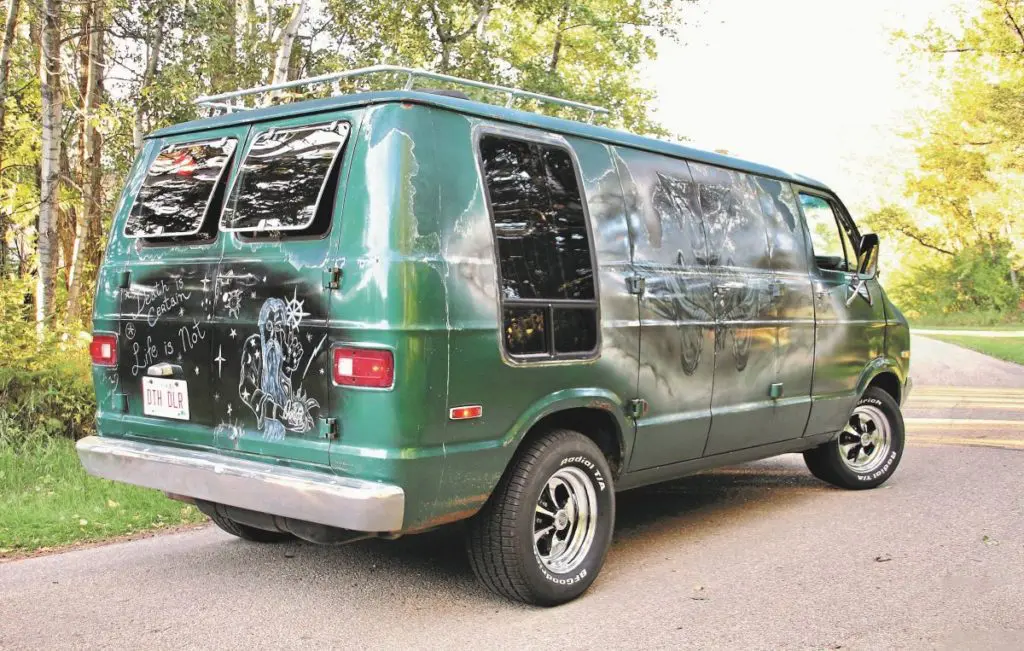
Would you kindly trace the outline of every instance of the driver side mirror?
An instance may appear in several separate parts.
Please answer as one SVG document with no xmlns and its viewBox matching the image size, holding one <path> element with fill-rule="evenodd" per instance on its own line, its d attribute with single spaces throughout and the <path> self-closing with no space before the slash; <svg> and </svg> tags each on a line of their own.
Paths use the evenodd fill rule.
<svg viewBox="0 0 1024 651">
<path fill-rule="evenodd" d="M 869 233 L 862 236 L 858 253 L 858 264 L 857 275 L 859 279 L 866 280 L 874 278 L 877 273 L 879 249 L 880 242 L 877 234 Z"/>
</svg>

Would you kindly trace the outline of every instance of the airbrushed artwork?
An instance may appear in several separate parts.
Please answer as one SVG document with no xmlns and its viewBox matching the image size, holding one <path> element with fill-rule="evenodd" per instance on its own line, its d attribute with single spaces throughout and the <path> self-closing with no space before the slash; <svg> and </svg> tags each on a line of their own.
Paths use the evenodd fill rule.
<svg viewBox="0 0 1024 651">
<path fill-rule="evenodd" d="M 286 431 L 306 432 L 314 427 L 314 412 L 320 406 L 317 400 L 306 395 L 300 384 L 305 373 L 295 376 L 305 354 L 299 332 L 302 315 L 302 302 L 294 299 L 286 302 L 278 298 L 268 298 L 260 310 L 258 322 L 259 333 L 249 337 L 242 346 L 239 397 L 257 416 L 257 427 L 268 438 L 274 440 L 283 438 Z"/>
</svg>

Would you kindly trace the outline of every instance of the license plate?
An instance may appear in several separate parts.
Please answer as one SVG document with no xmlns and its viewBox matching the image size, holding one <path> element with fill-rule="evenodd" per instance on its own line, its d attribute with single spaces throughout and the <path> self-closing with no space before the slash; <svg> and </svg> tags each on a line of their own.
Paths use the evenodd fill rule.
<svg viewBox="0 0 1024 651">
<path fill-rule="evenodd" d="M 183 380 L 143 377 L 143 414 L 149 416 L 155 416 L 183 420 L 189 420 L 189 410 L 187 382 Z"/>
</svg>

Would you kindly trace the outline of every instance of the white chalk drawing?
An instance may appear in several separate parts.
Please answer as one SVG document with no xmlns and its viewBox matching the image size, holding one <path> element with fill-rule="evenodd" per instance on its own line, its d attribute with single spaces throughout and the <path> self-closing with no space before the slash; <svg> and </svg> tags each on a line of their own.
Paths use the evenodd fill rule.
<svg viewBox="0 0 1024 651">
<path fill-rule="evenodd" d="M 241 307 L 241 297 L 243 289 L 236 289 L 222 293 L 222 302 L 224 303 L 228 313 L 231 318 L 237 318 Z"/>
<path fill-rule="evenodd" d="M 222 345 L 219 345 L 218 349 L 218 353 L 217 357 L 212 360 L 218 363 L 218 378 L 220 378 L 222 374 L 222 363 L 227 360 L 222 356 Z"/>
<path fill-rule="evenodd" d="M 244 435 L 244 428 L 239 421 L 230 420 L 222 422 L 215 427 L 214 434 L 216 439 L 225 436 L 233 443 L 237 445 L 237 441 Z"/>
<path fill-rule="evenodd" d="M 302 377 L 295 378 L 296 382 L 293 387 L 293 375 L 298 368 L 305 352 L 298 331 L 302 318 L 309 314 L 302 311 L 303 303 L 294 295 L 288 302 L 276 297 L 269 298 L 263 303 L 258 320 L 259 334 L 251 335 L 242 346 L 239 397 L 257 416 L 257 427 L 268 440 L 279 440 L 284 437 L 286 431 L 307 432 L 315 426 L 314 411 L 320 406 L 317 400 L 307 396 L 301 386 Z"/>
<path fill-rule="evenodd" d="M 184 292 L 184 278 L 171 278 L 170 282 L 161 279 L 152 285 L 138 285 L 134 284 L 126 291 L 127 295 L 135 299 L 135 317 L 144 318 L 150 327 L 156 326 L 161 317 L 176 308 L 179 316 L 184 314 L 183 304 L 191 297 L 191 292 Z"/>
<path fill-rule="evenodd" d="M 297 287 L 293 291 L 293 297 L 286 302 L 287 325 L 294 328 L 298 326 L 304 316 L 308 316 L 309 313 L 303 311 L 303 305 L 305 301 L 301 301 L 297 300 Z"/>
<path fill-rule="evenodd" d="M 126 337 L 130 340 L 134 339 L 136 333 L 136 329 L 133 323 L 129 322 L 125 327 L 125 331 Z"/>
</svg>

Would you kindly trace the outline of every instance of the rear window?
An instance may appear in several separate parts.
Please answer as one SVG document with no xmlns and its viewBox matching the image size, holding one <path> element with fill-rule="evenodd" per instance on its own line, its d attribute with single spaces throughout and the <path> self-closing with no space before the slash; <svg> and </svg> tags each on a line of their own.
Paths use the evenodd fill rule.
<svg viewBox="0 0 1024 651">
<path fill-rule="evenodd" d="M 201 230 L 220 180 L 226 169 L 237 144 L 235 138 L 222 139 L 170 144 L 163 147 L 150 166 L 126 223 L 125 236 L 132 238 L 164 238 L 196 235 Z"/>
<path fill-rule="evenodd" d="M 349 124 L 341 122 L 265 131 L 255 137 L 241 165 L 227 201 L 221 221 L 221 230 L 240 232 L 283 231 L 299 231 L 308 228 L 314 221 L 320 200 L 328 185 L 328 179 L 349 132 Z"/>
</svg>

